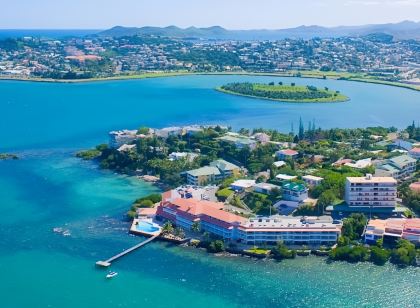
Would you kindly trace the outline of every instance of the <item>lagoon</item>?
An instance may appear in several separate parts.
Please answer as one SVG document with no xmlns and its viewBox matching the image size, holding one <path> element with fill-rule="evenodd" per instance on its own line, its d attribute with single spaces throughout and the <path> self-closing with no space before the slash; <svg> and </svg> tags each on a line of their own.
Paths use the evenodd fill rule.
<svg viewBox="0 0 420 308">
<path fill-rule="evenodd" d="M 380 125 L 404 127 L 413 120 L 419 120 L 420 92 L 386 86 L 328 80 L 311 80 L 279 78 L 285 82 L 307 83 L 341 90 L 353 99 L 347 104 L 305 105 L 271 102 L 226 95 L 213 91 L 214 87 L 232 81 L 246 80 L 269 82 L 277 77 L 220 76 L 184 76 L 172 78 L 69 84 L 57 84 L 1 81 L 0 86 L 0 151 L 15 150 L 22 159 L 0 161 L 0 281 L 1 307 L 129 307 L 135 305 L 143 307 L 353 307 L 365 305 L 372 307 L 418 307 L 420 303 L 420 268 L 399 269 L 391 265 L 380 267 L 370 264 L 327 263 L 323 258 L 305 257 L 279 262 L 209 255 L 200 251 L 155 242 L 129 255 L 112 265 L 112 269 L 119 272 L 119 276 L 108 282 L 104 277 L 106 272 L 93 266 L 96 261 L 110 256 L 142 240 L 127 234 L 130 223 L 124 220 L 124 213 L 134 199 L 156 191 L 155 187 L 135 179 L 99 169 L 93 163 L 79 160 L 73 156 L 76 150 L 107 141 L 107 132 L 112 129 L 133 128 L 143 125 L 158 127 L 181 124 L 202 123 L 219 123 L 236 127 L 272 127 L 289 131 L 292 122 L 315 120 L 322 127 L 350 127 Z M 51 231 L 55 227 L 67 228 L 72 235 L 66 237 Z"/>
<path fill-rule="evenodd" d="M 10 149 L 73 147 L 84 147 L 105 141 L 108 130 L 126 128 L 135 128 L 141 125 L 156 127 L 196 123 L 201 124 L 211 124 L 218 123 L 231 126 L 238 129 L 242 127 L 252 128 L 259 127 L 276 128 L 289 133 L 293 122 L 296 132 L 300 116 L 305 123 L 313 121 L 322 128 L 343 127 L 389 126 L 404 127 L 420 119 L 420 92 L 396 87 L 348 81 L 254 76 L 205 76 L 184 76 L 148 79 L 64 84 L 60 83 L 52 83 L 5 81 L 0 81 L 0 103 L 2 110 L 0 125 L 0 151 Z M 216 91 L 215 88 L 227 83 L 240 81 L 260 82 L 281 81 L 286 83 L 306 84 L 338 90 L 350 97 L 350 101 L 343 103 L 319 104 L 298 104 L 268 101 L 228 95 Z"/>
</svg>

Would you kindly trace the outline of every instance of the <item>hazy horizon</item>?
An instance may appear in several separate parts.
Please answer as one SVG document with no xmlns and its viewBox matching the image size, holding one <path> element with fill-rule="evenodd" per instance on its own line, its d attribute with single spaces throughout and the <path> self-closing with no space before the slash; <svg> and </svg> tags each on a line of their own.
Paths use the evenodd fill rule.
<svg viewBox="0 0 420 308">
<path fill-rule="evenodd" d="M 84 31 L 82 30 L 91 31 L 95 31 L 95 30 L 99 31 L 106 30 L 111 28 L 120 26 L 123 27 L 131 27 L 135 28 L 148 27 L 159 27 L 163 28 L 170 27 L 174 26 L 182 29 L 186 29 L 192 27 L 198 28 L 202 28 L 221 27 L 227 30 L 245 30 L 243 31 L 250 30 L 278 30 L 290 28 L 294 28 L 302 26 L 306 26 L 308 27 L 312 26 L 316 26 L 328 28 L 342 27 L 363 26 L 369 25 L 386 24 L 396 24 L 404 22 L 409 22 L 420 23 L 420 21 L 414 20 L 403 20 L 394 22 L 386 23 L 372 23 L 364 24 L 344 25 L 328 26 L 320 24 L 303 24 L 292 27 L 270 28 L 245 28 L 237 29 L 227 28 L 217 24 L 213 25 L 200 27 L 195 25 L 185 26 L 184 27 L 177 25 L 173 24 L 163 25 L 149 25 L 129 26 L 121 24 L 114 25 L 106 28 L 45 28 L 0 28 L 0 30 L 36 30 L 40 31 L 47 30 L 67 31 L 77 30 Z"/>
<path fill-rule="evenodd" d="M 420 0 L 296 0 L 292 2 L 281 3 L 275 0 L 261 0 L 257 2 L 246 0 L 232 0 L 228 2 L 219 0 L 193 2 L 186 0 L 179 0 L 175 2 L 168 0 L 156 0 L 152 2 L 133 0 L 121 0 L 117 2 L 109 0 L 92 0 L 88 2 L 81 0 L 74 0 L 64 5 L 55 0 L 39 0 L 35 2 L 29 0 L 13 1 L 0 0 L 0 5 L 5 9 L 0 12 L 0 29 L 40 29 L 54 29 L 58 30 L 75 29 L 107 29 L 117 25 L 129 27 L 137 27 L 150 26 L 163 27 L 174 25 L 183 28 L 191 26 L 201 27 L 219 26 L 232 30 L 263 29 L 280 29 L 297 27 L 303 25 L 315 25 L 327 27 L 364 25 L 369 24 L 397 23 L 405 20 L 420 21 Z"/>
</svg>

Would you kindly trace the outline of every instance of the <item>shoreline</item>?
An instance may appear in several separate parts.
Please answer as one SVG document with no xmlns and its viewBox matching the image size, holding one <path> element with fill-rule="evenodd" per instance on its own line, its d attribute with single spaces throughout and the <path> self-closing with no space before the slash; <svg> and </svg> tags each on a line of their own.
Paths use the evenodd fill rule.
<svg viewBox="0 0 420 308">
<path fill-rule="evenodd" d="M 420 85 L 408 84 L 408 83 L 388 81 L 358 77 L 346 76 L 351 73 L 343 73 L 331 74 L 314 71 L 293 71 L 280 73 L 258 72 L 248 72 L 244 71 L 238 72 L 197 72 L 175 71 L 173 72 L 152 72 L 130 75 L 123 75 L 108 77 L 103 77 L 84 79 L 71 79 L 73 80 L 42 78 L 34 78 L 30 77 L 26 78 L 20 77 L 0 76 L 0 81 L 11 81 L 34 82 L 57 83 L 70 84 L 108 81 L 131 80 L 166 77 L 173 77 L 191 75 L 201 75 L 205 76 L 218 75 L 232 75 L 255 76 L 280 77 L 293 78 L 303 78 L 324 79 L 350 81 L 383 85 L 397 87 L 416 91 L 420 91 Z M 300 76 L 296 76 L 297 72 L 301 74 Z"/>
<path fill-rule="evenodd" d="M 278 102 L 283 103 L 305 104 L 312 104 L 316 103 L 323 104 L 338 103 L 347 102 L 351 100 L 350 98 L 344 95 L 345 99 L 341 99 L 325 101 L 315 101 L 317 100 L 307 101 L 294 100 L 286 99 L 278 99 L 266 97 L 261 97 L 252 95 L 248 95 L 226 90 L 220 87 L 218 87 L 214 89 L 219 92 L 227 94 L 255 99 L 265 100 Z"/>
</svg>

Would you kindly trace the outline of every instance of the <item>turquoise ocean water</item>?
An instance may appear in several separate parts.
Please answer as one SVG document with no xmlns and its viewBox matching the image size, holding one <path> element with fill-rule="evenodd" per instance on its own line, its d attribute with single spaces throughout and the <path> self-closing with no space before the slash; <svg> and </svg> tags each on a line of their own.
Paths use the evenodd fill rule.
<svg viewBox="0 0 420 308">
<path fill-rule="evenodd" d="M 310 80 L 306 82 L 339 90 L 351 97 L 351 102 L 328 105 L 311 105 L 282 104 L 225 95 L 214 91 L 212 87 L 231 81 L 244 79 L 269 81 L 275 78 L 224 76 L 191 76 L 131 81 L 102 82 L 85 84 L 63 84 L 0 82 L 0 151 L 16 151 L 22 158 L 17 161 L 0 161 L 0 286 L 2 307 L 128 307 L 135 305 L 143 307 L 350 307 L 418 307 L 420 303 L 420 268 L 399 269 L 389 265 L 379 267 L 368 264 L 326 263 L 326 259 L 311 257 L 282 262 L 260 261 L 244 258 L 212 256 L 197 250 L 176 247 L 161 243 L 153 243 L 116 262 L 112 268 L 120 273 L 113 281 L 105 281 L 103 270 L 95 268 L 94 263 L 138 242 L 139 238 L 128 235 L 124 213 L 135 198 L 156 191 L 154 187 L 131 178 L 98 169 L 94 164 L 74 159 L 74 151 L 106 141 L 109 129 L 131 128 L 143 125 L 158 127 L 181 124 L 206 123 L 219 123 L 236 127 L 271 127 L 289 131 L 292 122 L 315 120 L 321 127 L 352 127 L 378 125 L 404 127 L 412 121 L 420 119 L 420 93 L 398 88 L 349 82 Z M 71 236 L 66 237 L 51 231 L 55 226 L 70 230 Z M 283 79 L 284 82 L 306 83 L 303 79 Z"/>
</svg>

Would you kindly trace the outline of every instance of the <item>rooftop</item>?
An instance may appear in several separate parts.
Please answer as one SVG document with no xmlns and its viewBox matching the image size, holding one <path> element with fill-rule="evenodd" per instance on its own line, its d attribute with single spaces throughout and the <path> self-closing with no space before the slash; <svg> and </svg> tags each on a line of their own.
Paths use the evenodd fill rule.
<svg viewBox="0 0 420 308">
<path fill-rule="evenodd" d="M 302 184 L 293 182 L 288 182 L 282 185 L 282 189 L 295 191 L 301 192 L 306 190 L 306 186 Z"/>
<path fill-rule="evenodd" d="M 278 179 L 283 180 L 292 180 L 297 178 L 297 176 L 292 176 L 284 174 L 279 174 L 275 177 Z"/>
<path fill-rule="evenodd" d="M 218 168 L 217 167 L 209 166 L 205 166 L 200 168 L 187 171 L 187 174 L 189 174 L 195 177 L 202 176 L 215 175 L 219 175 L 221 174 Z"/>
<path fill-rule="evenodd" d="M 224 222 L 231 223 L 242 223 L 246 221 L 246 219 L 240 216 L 227 212 L 223 210 L 224 204 L 220 202 L 214 202 L 202 200 L 186 199 L 175 199 L 171 201 L 171 204 L 175 205 L 180 211 L 188 213 L 195 216 L 206 215 Z"/>
<path fill-rule="evenodd" d="M 402 168 L 406 165 L 410 163 L 416 163 L 416 159 L 413 158 L 407 155 L 400 155 L 402 156 L 398 156 L 390 159 L 388 160 L 393 163 L 399 167 Z"/>
<path fill-rule="evenodd" d="M 324 179 L 321 177 L 319 177 L 311 175 L 306 175 L 302 177 L 304 179 L 316 181 L 320 181 Z"/>
<path fill-rule="evenodd" d="M 231 186 L 233 186 L 245 188 L 249 188 L 255 185 L 256 184 L 255 180 L 239 179 L 232 183 Z"/>
<path fill-rule="evenodd" d="M 391 183 L 395 184 L 398 182 L 392 177 L 373 177 L 372 175 L 368 175 L 364 177 L 347 177 L 347 181 L 351 183 Z"/>
<path fill-rule="evenodd" d="M 280 154 L 281 154 L 289 156 L 297 155 L 300 153 L 296 151 L 291 149 L 284 149 L 286 150 L 281 150 L 277 152 Z"/>
<path fill-rule="evenodd" d="M 242 226 L 246 228 L 265 229 L 299 229 L 303 231 L 316 228 L 319 229 L 332 229 L 332 231 L 337 230 L 342 225 L 333 223 L 332 218 L 328 216 L 314 217 L 300 217 L 280 216 L 276 215 L 276 216 L 267 217 L 251 218 L 244 224 Z"/>
<path fill-rule="evenodd" d="M 233 164 L 222 159 L 220 159 L 215 161 L 214 161 L 210 163 L 211 168 L 212 167 L 216 167 L 222 171 L 232 171 L 239 168 L 239 167 L 234 164 Z"/>
<path fill-rule="evenodd" d="M 198 200 L 215 200 L 215 191 L 217 190 L 217 186 L 206 186 L 204 187 L 200 186 L 184 185 L 168 191 L 167 191 L 162 194 L 162 201 L 169 201 L 180 198 L 188 199 L 191 198 Z"/>
</svg>

